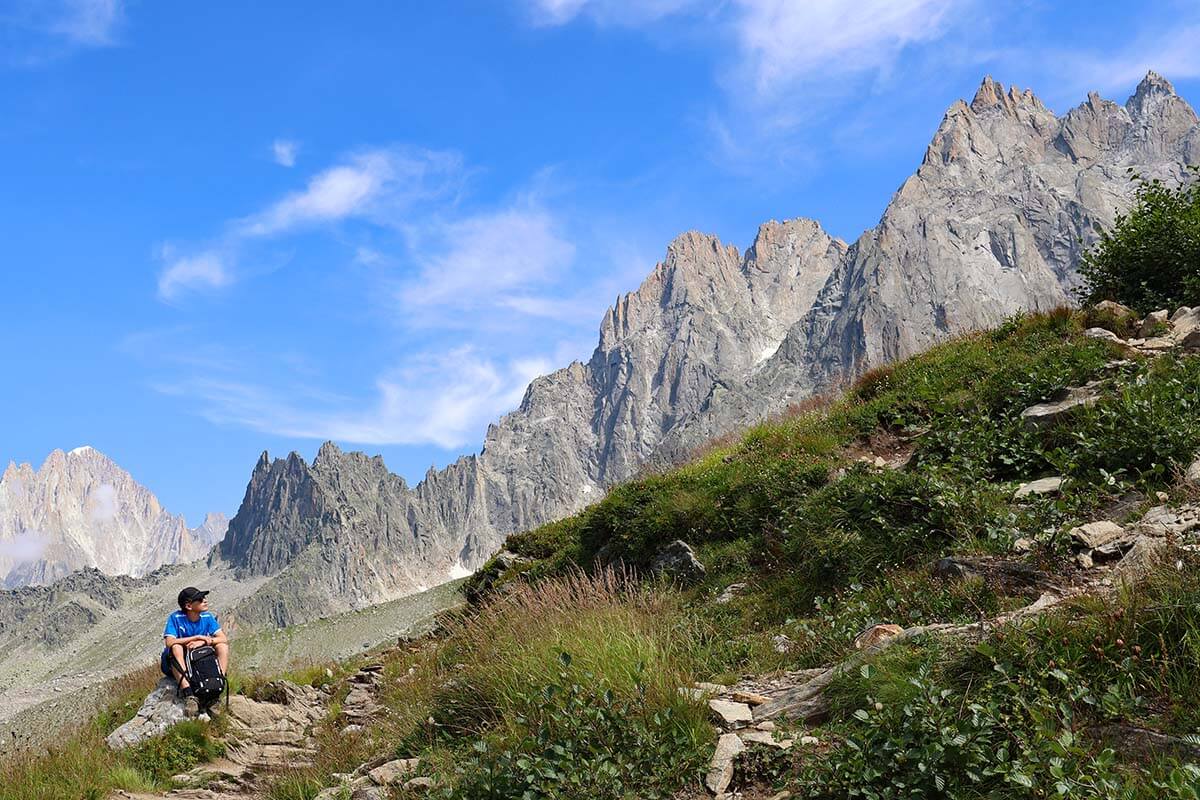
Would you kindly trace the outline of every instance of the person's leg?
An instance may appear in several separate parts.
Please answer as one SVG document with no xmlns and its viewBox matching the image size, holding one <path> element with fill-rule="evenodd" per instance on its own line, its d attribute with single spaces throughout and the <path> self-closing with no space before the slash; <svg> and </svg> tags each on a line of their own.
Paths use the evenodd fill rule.
<svg viewBox="0 0 1200 800">
<path fill-rule="evenodd" d="M 228 674 L 229 651 L 229 647 L 228 643 L 218 643 L 214 646 L 216 651 L 218 661 L 222 674 Z"/>
<path fill-rule="evenodd" d="M 185 663 L 184 646 L 180 644 L 176 644 L 171 647 L 171 665 L 172 674 L 181 689 L 187 689 L 190 685 L 186 678 L 186 670 Z"/>
</svg>

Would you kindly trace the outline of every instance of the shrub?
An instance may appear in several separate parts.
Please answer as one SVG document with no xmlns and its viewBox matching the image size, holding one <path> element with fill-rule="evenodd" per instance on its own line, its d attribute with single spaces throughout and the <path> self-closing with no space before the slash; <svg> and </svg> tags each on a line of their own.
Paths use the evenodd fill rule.
<svg viewBox="0 0 1200 800">
<path fill-rule="evenodd" d="M 1144 314 L 1157 309 L 1200 304 L 1200 168 L 1193 165 L 1191 179 L 1174 186 L 1133 175 L 1136 187 L 1134 207 L 1126 214 L 1117 216 L 1113 230 L 1102 232 L 1095 246 L 1084 255 L 1079 270 L 1086 282 L 1080 294 L 1087 301 L 1114 300 Z"/>
</svg>

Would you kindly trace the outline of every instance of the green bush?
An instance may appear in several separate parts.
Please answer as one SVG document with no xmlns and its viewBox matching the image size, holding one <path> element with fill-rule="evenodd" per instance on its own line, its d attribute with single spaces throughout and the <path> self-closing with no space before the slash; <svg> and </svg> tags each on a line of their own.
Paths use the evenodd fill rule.
<svg viewBox="0 0 1200 800">
<path fill-rule="evenodd" d="M 127 761 L 141 773 L 151 776 L 157 781 L 164 781 L 197 765 L 223 755 L 224 749 L 222 745 L 208 736 L 208 724 L 199 721 L 189 720 L 173 725 L 165 734 L 145 741 L 129 751 Z"/>
<path fill-rule="evenodd" d="M 1114 300 L 1144 314 L 1157 309 L 1200 305 L 1200 167 L 1192 166 L 1192 179 L 1175 186 L 1134 176 L 1137 185 L 1134 206 L 1128 213 L 1117 217 L 1115 227 L 1102 233 L 1098 242 L 1083 258 L 1079 270 L 1086 282 L 1081 294 L 1088 301 Z"/>
</svg>

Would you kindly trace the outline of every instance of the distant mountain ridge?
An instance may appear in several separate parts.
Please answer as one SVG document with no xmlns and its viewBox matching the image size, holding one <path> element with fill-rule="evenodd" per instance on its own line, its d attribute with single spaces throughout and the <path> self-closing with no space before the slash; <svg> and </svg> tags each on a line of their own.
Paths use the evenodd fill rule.
<svg viewBox="0 0 1200 800">
<path fill-rule="evenodd" d="M 224 536 L 229 521 L 221 514 L 209 514 L 202 525 L 189 530 L 183 517 L 169 513 L 153 494 L 107 456 L 86 445 L 70 451 L 54 450 L 36 471 L 31 465 L 10 463 L 0 478 L 0 586 L 7 588 L 50 583 L 79 569 L 94 568 L 108 575 L 142 576 L 163 565 L 202 559 Z"/>
<path fill-rule="evenodd" d="M 520 407 L 489 428 L 481 454 L 464 457 L 411 488 L 378 460 L 325 445 L 311 466 L 296 454 L 272 462 L 264 452 L 219 552 L 241 575 L 270 578 L 246 606 L 247 618 L 284 625 L 409 593 L 458 569 L 479 567 L 508 535 L 575 512 L 648 463 L 671 463 L 698 446 L 879 365 L 918 352 L 945 338 L 998 323 L 1014 313 L 1069 304 L 1079 258 L 1086 247 L 1128 202 L 1131 190 L 1127 167 L 1152 177 L 1179 178 L 1185 164 L 1200 164 L 1200 129 L 1195 112 L 1163 77 L 1150 72 L 1123 106 L 1093 95 L 1060 119 L 1032 94 L 985 79 L 971 103 L 957 102 L 947 111 L 918 169 L 895 193 L 879 224 L 848 246 L 808 219 L 765 223 L 744 255 L 705 233 L 683 233 L 638 289 L 619 298 L 601 322 L 599 344 L 588 363 L 575 363 L 530 383 Z"/>
</svg>

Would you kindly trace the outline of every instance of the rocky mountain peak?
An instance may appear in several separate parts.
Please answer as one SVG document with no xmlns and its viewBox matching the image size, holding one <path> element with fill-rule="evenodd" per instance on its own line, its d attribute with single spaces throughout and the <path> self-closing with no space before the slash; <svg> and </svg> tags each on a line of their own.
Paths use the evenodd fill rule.
<svg viewBox="0 0 1200 800">
<path fill-rule="evenodd" d="M 0 479 L 0 583 L 11 587 L 48 582 L 79 568 L 92 567 L 112 575 L 143 575 L 162 565 L 198 559 L 225 533 L 219 520 L 210 519 L 200 528 L 189 531 L 183 518 L 165 511 L 156 497 L 105 454 L 87 445 L 69 451 L 53 450 L 36 471 L 29 464 L 10 464 Z"/>
<path fill-rule="evenodd" d="M 1139 83 L 1134 93 L 1129 99 L 1126 104 L 1132 113 L 1135 108 L 1143 107 L 1148 100 L 1157 95 L 1162 96 L 1177 96 L 1174 86 L 1165 77 L 1150 69 L 1145 76 Z"/>
</svg>

